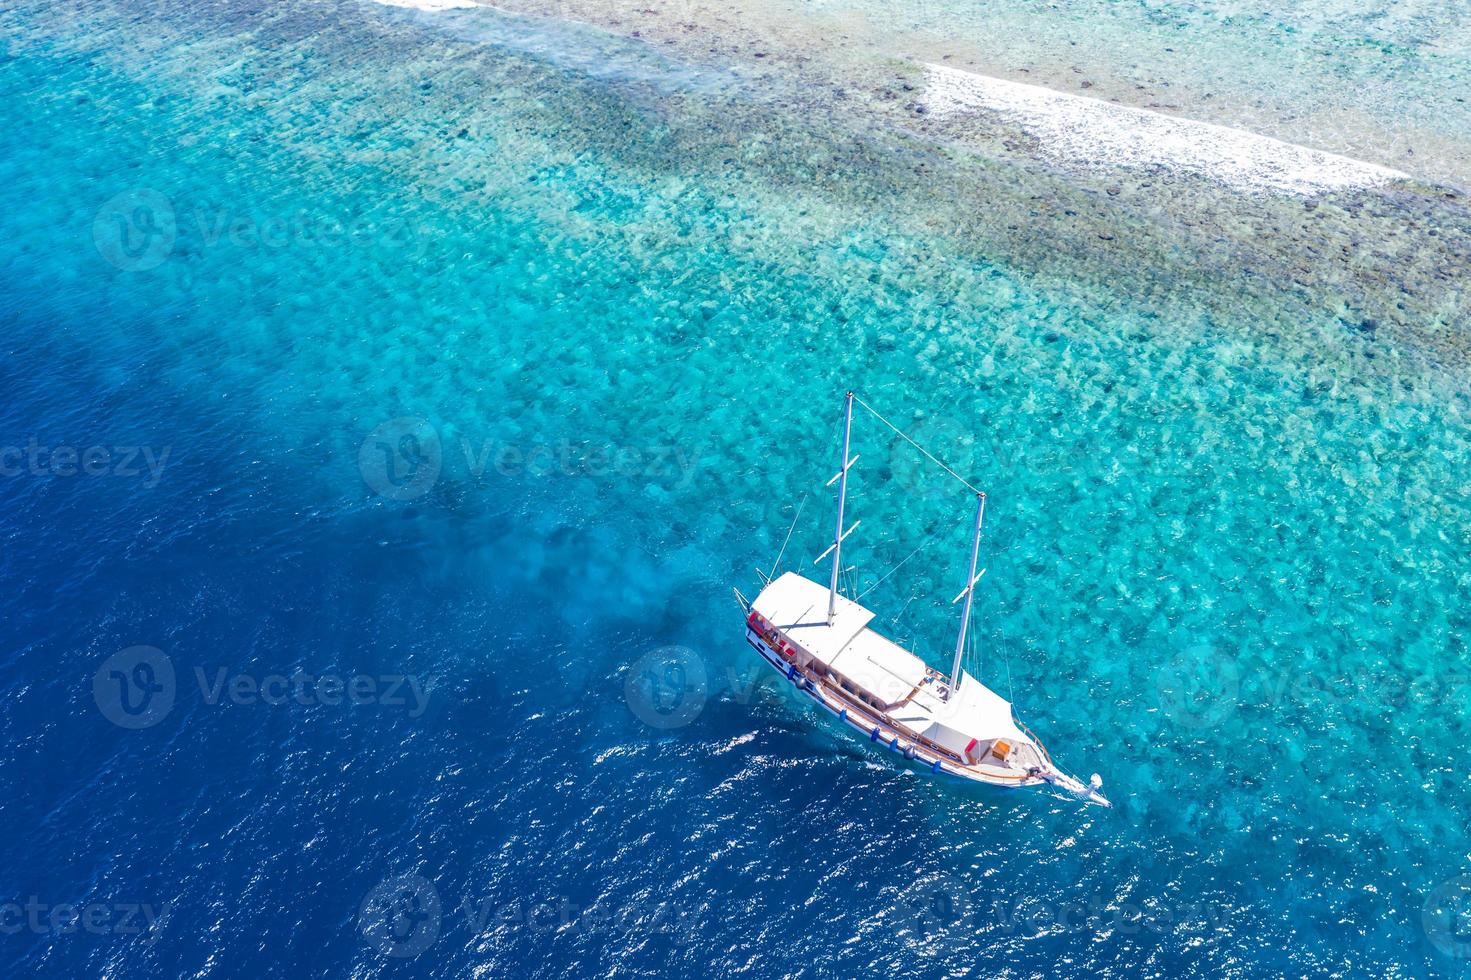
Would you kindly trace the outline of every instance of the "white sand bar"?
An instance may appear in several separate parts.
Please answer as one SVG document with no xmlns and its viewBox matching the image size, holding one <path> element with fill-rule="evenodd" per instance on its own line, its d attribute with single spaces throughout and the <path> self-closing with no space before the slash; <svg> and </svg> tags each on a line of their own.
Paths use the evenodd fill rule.
<svg viewBox="0 0 1471 980">
<path fill-rule="evenodd" d="M 995 113 L 1039 140 L 1043 153 L 1056 161 L 1087 166 L 1136 168 L 1157 165 L 1201 175 L 1244 190 L 1270 190 L 1308 196 L 1325 192 L 1381 185 L 1408 175 L 1393 169 L 1303 147 L 1237 129 L 1196 121 L 927 63 L 924 105 L 934 117 L 945 119 L 981 112 Z"/>
<path fill-rule="evenodd" d="M 375 0 L 373 1 L 386 6 L 402 7 L 427 11 L 442 11 L 446 10 L 471 8 L 480 5 L 472 0 Z"/>
</svg>

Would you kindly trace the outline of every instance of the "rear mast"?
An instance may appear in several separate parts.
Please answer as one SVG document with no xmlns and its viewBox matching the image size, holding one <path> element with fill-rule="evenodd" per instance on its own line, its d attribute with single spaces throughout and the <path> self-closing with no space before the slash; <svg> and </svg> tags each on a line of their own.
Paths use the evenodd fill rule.
<svg viewBox="0 0 1471 980">
<path fill-rule="evenodd" d="M 817 563 L 830 552 L 834 555 L 830 577 L 829 602 L 827 617 L 827 626 L 832 626 L 835 620 L 839 575 L 841 568 L 841 543 L 862 522 L 857 522 L 845 531 L 843 527 L 848 469 L 857 461 L 857 457 L 849 458 L 851 427 L 854 399 L 853 391 L 848 391 L 845 401 L 844 426 L 839 473 L 827 483 L 830 487 L 834 481 L 839 483 L 837 516 L 835 538 L 832 546 L 815 560 Z"/>
<path fill-rule="evenodd" d="M 963 597 L 965 601 L 946 698 L 953 694 L 959 679 L 961 664 L 972 607 L 972 603 L 975 586 L 986 571 L 984 569 L 978 576 L 976 569 L 985 503 L 985 493 L 977 493 L 977 509 L 972 548 L 967 579 L 968 584 L 963 591 L 952 600 L 952 605 Z"/>
</svg>

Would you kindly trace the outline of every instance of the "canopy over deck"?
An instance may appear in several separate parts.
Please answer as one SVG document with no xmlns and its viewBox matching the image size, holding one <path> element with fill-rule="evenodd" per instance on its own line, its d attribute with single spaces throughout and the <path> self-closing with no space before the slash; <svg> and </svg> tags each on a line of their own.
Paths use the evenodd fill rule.
<svg viewBox="0 0 1471 980">
<path fill-rule="evenodd" d="M 1010 702 L 1002 698 L 968 673 L 962 671 L 959 689 L 946 701 L 936 692 L 928 689 L 910 703 L 891 712 L 894 720 L 957 754 L 963 754 L 973 740 L 984 744 L 999 739 L 1007 739 L 1022 743 L 1030 743 L 1015 723 Z"/>
<path fill-rule="evenodd" d="M 1013 720 L 1010 704 L 964 671 L 957 689 L 947 701 L 943 696 L 944 680 L 938 677 L 926 682 L 928 671 L 922 659 L 868 628 L 875 614 L 850 599 L 838 596 L 833 624 L 826 623 L 829 589 L 789 571 L 767 586 L 753 604 L 754 609 L 819 662 L 882 701 L 893 720 L 961 755 L 973 739 L 984 743 L 999 738 L 1025 739 Z"/>
</svg>

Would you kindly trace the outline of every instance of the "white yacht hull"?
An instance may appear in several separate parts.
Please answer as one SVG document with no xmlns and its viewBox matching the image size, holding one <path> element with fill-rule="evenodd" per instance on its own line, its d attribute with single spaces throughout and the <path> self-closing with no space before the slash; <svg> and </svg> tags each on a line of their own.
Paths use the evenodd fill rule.
<svg viewBox="0 0 1471 980">
<path fill-rule="evenodd" d="M 982 782 L 1007 788 L 1039 784 L 1044 781 L 1038 778 L 1030 783 L 1018 782 L 1002 783 L 986 779 L 961 768 L 952 761 L 947 761 L 938 754 L 912 749 L 910 742 L 891 725 L 886 725 L 875 717 L 860 714 L 828 696 L 792 667 L 783 663 L 778 653 L 769 646 L 754 631 L 747 629 L 747 641 L 773 671 L 816 707 L 842 722 L 860 739 L 898 755 L 928 775 L 953 777 L 970 782 Z"/>
<path fill-rule="evenodd" d="M 747 611 L 746 641 L 768 666 L 817 707 L 836 718 L 860 738 L 893 753 L 922 772 L 1006 789 L 1053 786 L 1075 797 L 1108 806 L 1101 793 L 1057 768 L 1044 748 L 1031 733 L 1017 727 L 1005 727 L 1003 738 L 982 740 L 978 735 L 961 748 L 972 728 L 962 711 L 948 712 L 949 693 L 942 676 L 927 667 L 923 678 L 917 680 L 899 710 L 885 710 L 878 702 L 890 703 L 874 686 L 855 681 L 852 664 L 858 651 L 870 646 L 870 666 L 875 656 L 895 662 L 899 649 L 865 628 L 852 634 L 840 623 L 841 646 L 824 659 L 821 643 L 833 629 L 822 620 L 803 622 L 804 616 L 791 617 L 786 630 L 759 611 L 780 606 L 783 593 L 821 591 L 821 587 L 791 574 L 768 586 Z M 976 687 L 1005 708 L 1006 719 L 1011 722 L 1009 706 L 966 674 L 957 688 L 969 693 Z M 846 627 L 865 622 L 870 613 L 845 599 Z M 924 735 L 918 728 L 942 733 L 948 745 Z M 1006 749 L 1003 757 L 990 751 L 997 742 Z M 793 637 L 805 631 L 800 642 Z"/>
</svg>

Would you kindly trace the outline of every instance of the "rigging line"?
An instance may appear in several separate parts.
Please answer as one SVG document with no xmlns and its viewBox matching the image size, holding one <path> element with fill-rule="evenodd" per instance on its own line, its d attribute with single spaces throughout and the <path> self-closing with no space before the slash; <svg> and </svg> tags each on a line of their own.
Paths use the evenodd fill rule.
<svg viewBox="0 0 1471 980">
<path fill-rule="evenodd" d="M 887 578 L 891 576 L 913 557 L 921 551 L 929 542 L 927 541 L 922 543 L 888 572 L 866 590 L 857 596 L 857 600 L 860 601 L 868 594 L 884 582 Z"/>
<path fill-rule="evenodd" d="M 970 671 L 974 668 L 972 675 L 979 679 L 979 668 L 976 660 L 977 642 L 974 631 L 968 635 L 966 645 L 965 658 L 962 663 L 963 670 Z"/>
<path fill-rule="evenodd" d="M 856 598 L 860 600 L 884 581 L 895 573 L 906 563 L 933 542 L 944 528 L 938 528 L 930 534 L 908 555 L 886 573 L 876 582 Z"/>
<path fill-rule="evenodd" d="M 966 487 L 976 494 L 982 494 L 979 490 L 906 434 L 872 407 L 855 394 L 853 400 L 871 413 L 874 417 L 887 426 L 917 449 L 925 456 Z"/>
<path fill-rule="evenodd" d="M 916 597 L 912 593 L 899 612 L 889 620 L 896 628 L 900 626 L 900 622 L 901 618 L 905 613 Z"/>
<path fill-rule="evenodd" d="M 783 544 L 773 565 L 771 573 L 767 576 L 768 580 L 772 579 L 784 553 L 807 500 L 810 492 L 804 493 L 804 497 L 800 503 L 793 521 L 784 540 Z"/>
<path fill-rule="evenodd" d="M 1002 646 L 1003 653 L 1007 670 L 1008 684 L 1008 700 L 1015 704 L 1014 689 L 1012 682 L 1012 676 L 1009 657 L 1009 648 L 1003 641 Z"/>
</svg>

